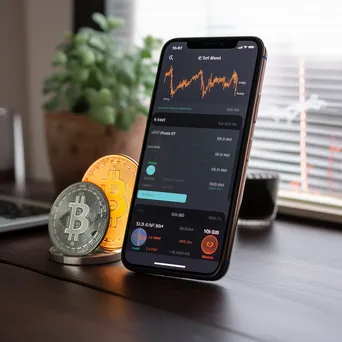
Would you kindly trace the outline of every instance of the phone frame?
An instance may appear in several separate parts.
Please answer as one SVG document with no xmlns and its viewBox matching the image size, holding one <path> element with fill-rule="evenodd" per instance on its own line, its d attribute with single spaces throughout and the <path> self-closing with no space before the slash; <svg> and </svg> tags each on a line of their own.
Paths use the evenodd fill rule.
<svg viewBox="0 0 342 342">
<path fill-rule="evenodd" d="M 161 52 L 148 114 L 137 174 L 132 197 L 127 223 L 122 250 L 122 261 L 125 267 L 130 270 L 135 272 L 139 272 L 177 277 L 205 280 L 215 280 L 219 279 L 225 275 L 229 267 L 230 258 L 236 231 L 237 221 L 245 184 L 247 165 L 252 143 L 252 137 L 257 116 L 267 56 L 267 52 L 263 42 L 260 38 L 252 36 L 236 36 L 232 37 L 210 37 L 188 38 L 175 38 L 166 42 L 162 48 Z M 127 242 L 129 238 L 129 224 L 132 218 L 133 208 L 132 204 L 137 195 L 138 188 L 138 184 L 137 180 L 142 171 L 142 162 L 144 157 L 147 141 L 149 129 L 151 124 L 152 114 L 157 88 L 157 83 L 160 77 L 161 68 L 164 57 L 166 47 L 170 44 L 179 42 L 183 42 L 189 43 L 197 48 L 211 49 L 220 48 L 231 48 L 236 46 L 240 41 L 252 41 L 256 43 L 258 47 L 258 53 L 252 83 L 250 97 L 247 108 L 246 121 L 242 137 L 242 141 L 238 158 L 235 182 L 233 186 L 230 208 L 231 208 L 225 228 L 222 251 L 217 269 L 212 273 L 207 274 L 187 271 L 180 271 L 172 269 L 132 264 L 126 260 L 125 255 Z"/>
</svg>

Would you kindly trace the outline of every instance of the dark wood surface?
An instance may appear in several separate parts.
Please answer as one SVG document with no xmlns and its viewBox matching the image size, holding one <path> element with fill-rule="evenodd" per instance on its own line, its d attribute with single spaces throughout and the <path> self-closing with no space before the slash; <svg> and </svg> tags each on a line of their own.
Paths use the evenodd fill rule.
<svg viewBox="0 0 342 342">
<path fill-rule="evenodd" d="M 218 282 L 210 283 L 134 274 L 129 272 L 119 263 L 97 266 L 64 266 L 51 262 L 48 258 L 49 241 L 46 229 L 0 235 L 0 271 L 1 321 L 0 341 L 20 341 L 24 335 L 28 341 L 70 341 L 74 340 L 135 341 L 296 341 L 342 342 L 342 232 L 323 225 L 309 225 L 278 219 L 272 228 L 263 230 L 238 229 L 232 257 L 232 262 L 228 275 Z"/>
<path fill-rule="evenodd" d="M 23 269 L 0 264 L 0 273 L 7 276 L 1 278 L 1 288 L 3 296 L 1 306 L 1 341 L 47 341 L 51 342 L 74 341 L 180 341 L 188 340 L 205 341 L 223 341 L 227 338 L 232 341 L 248 341 L 248 339 L 215 326 L 207 326 L 189 318 L 134 302 L 120 296 L 110 295 L 71 283 L 61 281 Z"/>
</svg>

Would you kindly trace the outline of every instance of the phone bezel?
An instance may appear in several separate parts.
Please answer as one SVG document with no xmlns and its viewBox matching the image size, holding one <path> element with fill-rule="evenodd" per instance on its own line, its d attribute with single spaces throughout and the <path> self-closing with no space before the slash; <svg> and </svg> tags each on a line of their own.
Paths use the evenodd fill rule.
<svg viewBox="0 0 342 342">
<path fill-rule="evenodd" d="M 219 48 L 230 48 L 239 42 L 244 41 L 252 41 L 256 43 L 258 47 L 256 64 L 253 77 L 250 97 L 247 110 L 245 127 L 242 138 L 242 143 L 238 160 L 235 182 L 233 186 L 230 212 L 225 229 L 224 244 L 217 269 L 211 273 L 202 273 L 162 268 L 157 267 L 133 264 L 127 261 L 125 257 L 126 247 L 127 241 L 129 237 L 129 223 L 132 217 L 133 209 L 132 204 L 130 207 L 122 250 L 122 261 L 125 267 L 132 271 L 186 278 L 206 280 L 216 280 L 220 278 L 227 272 L 236 229 L 237 213 L 238 198 L 241 191 L 241 184 L 245 175 L 244 174 L 248 144 L 251 137 L 254 114 L 260 90 L 260 86 L 264 68 L 264 64 L 266 57 L 266 50 L 261 39 L 253 36 L 243 37 L 236 36 L 234 37 L 210 37 L 188 38 L 175 38 L 166 42 L 162 48 L 161 52 L 148 114 L 137 174 L 136 181 L 134 187 L 131 204 L 136 197 L 138 185 L 137 179 L 139 178 L 142 171 L 142 163 L 147 142 L 148 132 L 151 122 L 152 114 L 157 88 L 157 82 L 160 76 L 162 62 L 164 57 L 165 50 L 169 44 L 180 42 L 190 44 L 194 46 L 207 46 L 208 49 Z M 209 47 L 208 48 L 208 44 L 213 44 Z M 230 47 L 223 46 L 228 44 Z"/>
</svg>

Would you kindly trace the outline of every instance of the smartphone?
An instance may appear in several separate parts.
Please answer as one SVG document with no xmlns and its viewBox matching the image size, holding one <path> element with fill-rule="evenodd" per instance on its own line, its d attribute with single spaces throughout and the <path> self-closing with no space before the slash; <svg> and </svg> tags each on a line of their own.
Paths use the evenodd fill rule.
<svg viewBox="0 0 342 342">
<path fill-rule="evenodd" d="M 156 78 L 128 220 L 122 251 L 122 263 L 131 271 L 207 280 L 218 280 L 227 272 L 244 188 L 246 170 L 251 147 L 254 127 L 256 121 L 266 60 L 266 50 L 262 41 L 256 37 L 215 37 L 209 38 L 176 38 L 167 42 L 162 50 Z"/>
</svg>

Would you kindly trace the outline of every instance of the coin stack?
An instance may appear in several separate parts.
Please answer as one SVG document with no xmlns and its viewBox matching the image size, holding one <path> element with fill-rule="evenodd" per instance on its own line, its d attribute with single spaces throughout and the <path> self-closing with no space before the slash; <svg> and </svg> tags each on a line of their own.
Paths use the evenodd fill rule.
<svg viewBox="0 0 342 342">
<path fill-rule="evenodd" d="M 77 265 L 102 263 L 116 261 L 121 258 L 121 250 L 128 217 L 129 207 L 131 201 L 137 170 L 137 163 L 126 155 L 110 155 L 101 158 L 93 163 L 86 172 L 81 182 L 70 185 L 56 199 L 52 207 L 48 226 L 50 238 L 53 244 L 50 253 L 51 259 L 57 262 Z"/>
</svg>

